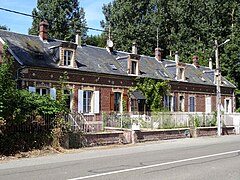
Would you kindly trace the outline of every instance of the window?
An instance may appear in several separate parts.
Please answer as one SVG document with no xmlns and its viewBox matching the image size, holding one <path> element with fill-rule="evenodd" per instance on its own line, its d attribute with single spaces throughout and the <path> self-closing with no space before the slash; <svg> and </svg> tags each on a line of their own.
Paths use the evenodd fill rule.
<svg viewBox="0 0 240 180">
<path fill-rule="evenodd" d="M 40 94 L 42 97 L 42 95 L 46 95 L 49 94 L 49 89 L 43 88 L 36 88 L 36 93 Z"/>
<path fill-rule="evenodd" d="M 224 104 L 225 108 L 224 106 L 225 113 L 231 113 L 232 112 L 231 109 L 231 99 L 226 99 L 224 100 Z"/>
<path fill-rule="evenodd" d="M 66 90 L 65 88 L 64 93 L 65 97 L 66 105 L 68 109 L 71 109 L 71 91 L 70 90 Z"/>
<path fill-rule="evenodd" d="M 191 96 L 190 98 L 189 96 L 189 111 L 191 112 L 195 112 L 195 97 Z"/>
<path fill-rule="evenodd" d="M 134 99 L 131 99 L 131 112 L 137 112 L 138 110 L 138 100 Z"/>
<path fill-rule="evenodd" d="M 185 67 L 181 66 L 179 67 L 177 67 L 176 75 L 176 79 L 182 81 L 186 80 L 185 79 Z"/>
<path fill-rule="evenodd" d="M 211 97 L 206 97 L 205 102 L 205 112 L 207 113 L 211 113 L 212 109 L 211 111 Z"/>
<path fill-rule="evenodd" d="M 64 50 L 64 66 L 70 66 L 71 64 L 73 53 L 73 51 L 68 50 Z"/>
<path fill-rule="evenodd" d="M 119 112 L 120 112 L 121 102 L 121 93 L 119 92 L 114 92 L 114 111 Z"/>
<path fill-rule="evenodd" d="M 51 98 L 55 100 L 56 100 L 56 89 L 54 88 L 38 88 L 30 86 L 28 88 L 29 92 L 35 93 L 39 93 L 40 95 L 49 94 L 50 94 Z"/>
<path fill-rule="evenodd" d="M 184 76 L 184 68 L 180 68 L 180 80 L 184 80 L 185 79 Z"/>
<path fill-rule="evenodd" d="M 164 99 L 164 106 L 166 109 L 166 110 L 170 111 L 174 111 L 175 113 L 176 109 L 176 96 L 165 96 Z"/>
<path fill-rule="evenodd" d="M 78 112 L 81 113 L 99 113 L 100 102 L 99 99 L 99 91 L 87 90 L 80 90 L 79 88 L 78 93 Z"/>
<path fill-rule="evenodd" d="M 133 61 L 130 63 L 132 63 L 131 66 L 131 74 L 137 74 L 137 62 Z"/>
<path fill-rule="evenodd" d="M 179 96 L 179 110 L 180 112 L 184 112 L 184 96 L 180 95 L 182 96 Z"/>
<path fill-rule="evenodd" d="M 91 91 L 84 91 L 83 94 L 83 111 L 84 113 L 88 113 L 92 112 L 92 102 L 93 92 Z"/>
</svg>

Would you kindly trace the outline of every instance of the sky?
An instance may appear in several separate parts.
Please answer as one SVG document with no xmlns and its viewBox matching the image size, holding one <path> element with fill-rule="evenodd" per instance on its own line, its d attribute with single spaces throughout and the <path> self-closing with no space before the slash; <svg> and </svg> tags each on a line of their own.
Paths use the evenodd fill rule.
<svg viewBox="0 0 240 180">
<path fill-rule="evenodd" d="M 102 20 L 104 20 L 104 16 L 102 12 L 102 8 L 103 4 L 107 4 L 113 0 L 80 0 L 80 6 L 84 8 L 86 21 L 87 21 L 87 26 L 92 28 L 101 29 L 100 22 Z M 21 15 L 0 10 L 0 25 L 6 25 L 9 29 L 10 27 L 10 31 L 19 33 L 24 34 L 28 34 L 28 30 L 31 26 L 32 22 L 32 18 L 31 17 L 23 16 Z M 28 14 L 31 14 L 33 9 L 37 6 L 37 0 L 0 0 L 0 7 L 3 8 L 21 12 Z M 101 32 L 90 30 L 88 30 L 88 35 L 96 35 L 100 33 L 102 33 Z"/>
</svg>

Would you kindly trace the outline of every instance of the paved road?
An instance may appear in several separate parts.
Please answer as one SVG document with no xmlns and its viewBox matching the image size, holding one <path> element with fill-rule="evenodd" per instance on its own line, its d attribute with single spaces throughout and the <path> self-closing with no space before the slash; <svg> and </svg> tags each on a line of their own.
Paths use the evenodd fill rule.
<svg viewBox="0 0 240 180">
<path fill-rule="evenodd" d="M 204 180 L 213 179 L 221 180 L 225 179 L 232 180 L 240 180 L 240 136 L 225 136 L 223 137 L 212 137 L 192 139 L 184 139 L 132 145 L 110 148 L 100 148 L 84 149 L 77 153 L 46 156 L 44 157 L 16 160 L 5 162 L 0 162 L 0 180 L 48 180 L 76 180 L 80 179 L 99 180 L 132 180 L 136 179 L 141 180 L 157 180 L 161 179 L 174 180 L 198 179 Z"/>
</svg>

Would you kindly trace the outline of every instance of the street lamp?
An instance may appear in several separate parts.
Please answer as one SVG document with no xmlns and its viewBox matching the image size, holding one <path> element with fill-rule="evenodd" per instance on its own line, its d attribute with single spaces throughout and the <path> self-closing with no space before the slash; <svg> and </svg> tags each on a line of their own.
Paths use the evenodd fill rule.
<svg viewBox="0 0 240 180">
<path fill-rule="evenodd" d="M 221 109 L 221 91 L 220 87 L 221 81 L 221 77 L 219 61 L 218 55 L 219 56 L 218 48 L 223 45 L 229 42 L 230 40 L 231 39 L 227 39 L 227 40 L 222 43 L 223 44 L 218 45 L 217 40 L 215 40 L 215 50 L 216 66 L 216 92 L 217 100 L 216 98 L 217 112 L 217 130 L 218 136 L 221 136 L 221 115 L 220 117 Z"/>
</svg>

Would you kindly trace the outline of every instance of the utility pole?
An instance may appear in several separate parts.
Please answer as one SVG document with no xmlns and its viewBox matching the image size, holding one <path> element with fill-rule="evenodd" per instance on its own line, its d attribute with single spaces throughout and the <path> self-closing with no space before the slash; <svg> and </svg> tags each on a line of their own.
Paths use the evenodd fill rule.
<svg viewBox="0 0 240 180">
<path fill-rule="evenodd" d="M 217 132 L 218 136 L 221 136 L 222 131 L 221 124 L 221 87 L 220 89 L 221 81 L 221 75 L 220 68 L 219 57 L 219 53 L 218 48 L 223 45 L 230 41 L 230 39 L 227 39 L 226 41 L 219 45 L 218 44 L 217 40 L 215 40 L 215 50 L 216 66 L 216 100 L 217 116 Z"/>
<path fill-rule="evenodd" d="M 221 110 L 221 90 L 220 86 L 221 82 L 219 81 L 221 81 L 220 68 L 219 64 L 219 60 L 218 55 L 219 57 L 218 47 L 219 47 L 216 39 L 215 42 L 215 50 L 216 66 L 216 100 L 217 116 L 217 132 L 218 136 L 221 136 L 221 114 L 220 116 Z"/>
</svg>

